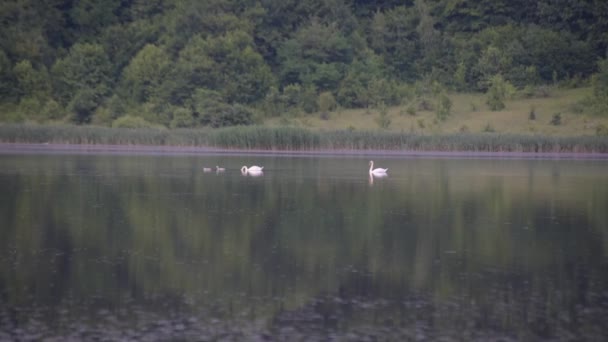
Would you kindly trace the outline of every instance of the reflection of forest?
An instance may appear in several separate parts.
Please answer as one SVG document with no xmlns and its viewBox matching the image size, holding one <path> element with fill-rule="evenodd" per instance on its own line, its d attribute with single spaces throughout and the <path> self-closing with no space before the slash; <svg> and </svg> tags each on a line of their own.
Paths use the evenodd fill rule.
<svg viewBox="0 0 608 342">
<path fill-rule="evenodd" d="M 340 329 L 370 325 L 421 326 L 436 333 L 476 329 L 551 336 L 564 331 L 580 336 L 607 336 L 607 331 L 598 322 L 608 314 L 606 258 L 608 238 L 608 182 L 601 164 L 591 162 L 454 160 L 420 160 L 402 165 L 403 176 L 369 186 L 365 177 L 324 180 L 317 177 L 267 177 L 246 180 L 238 176 L 206 177 L 198 171 L 196 158 L 148 157 L 31 157 L 0 158 L 0 186 L 5 193 L 0 199 L 0 288 L 2 301 L 15 306 L 31 303 L 64 303 L 67 297 L 81 302 L 95 297 L 119 304 L 125 297 L 144 300 L 152 296 L 173 296 L 198 303 L 218 302 L 223 309 L 251 311 L 251 302 L 261 301 L 257 316 L 275 317 L 276 326 L 306 322 L 322 330 L 335 324 Z M 294 159 L 289 167 L 301 171 L 319 161 Z M 310 321 L 309 313 L 323 319 Z"/>
</svg>

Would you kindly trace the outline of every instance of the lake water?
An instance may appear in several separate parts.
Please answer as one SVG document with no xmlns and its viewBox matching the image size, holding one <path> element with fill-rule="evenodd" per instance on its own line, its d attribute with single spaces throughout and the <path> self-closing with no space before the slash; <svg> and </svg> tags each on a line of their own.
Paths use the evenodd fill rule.
<svg viewBox="0 0 608 342">
<path fill-rule="evenodd" d="M 607 340 L 608 332 L 608 160 L 502 159 L 483 158 L 375 157 L 376 167 L 389 167 L 389 177 L 369 179 L 367 156 L 341 156 L 50 154 L 0 154 L 0 340 L 130 340 L 428 340 Z M 264 165 L 262 175 L 241 174 L 241 165 Z M 203 167 L 225 166 L 225 173 L 203 172 Z"/>
</svg>

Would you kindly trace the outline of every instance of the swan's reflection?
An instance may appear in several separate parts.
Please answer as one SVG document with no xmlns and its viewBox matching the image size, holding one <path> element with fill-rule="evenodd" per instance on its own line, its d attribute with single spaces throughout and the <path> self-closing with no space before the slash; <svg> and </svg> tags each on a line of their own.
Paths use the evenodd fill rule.
<svg viewBox="0 0 608 342">
<path fill-rule="evenodd" d="M 371 187 L 374 183 L 374 178 L 384 178 L 388 177 L 388 174 L 384 173 L 378 174 L 370 172 L 369 173 L 369 184 Z"/>
</svg>

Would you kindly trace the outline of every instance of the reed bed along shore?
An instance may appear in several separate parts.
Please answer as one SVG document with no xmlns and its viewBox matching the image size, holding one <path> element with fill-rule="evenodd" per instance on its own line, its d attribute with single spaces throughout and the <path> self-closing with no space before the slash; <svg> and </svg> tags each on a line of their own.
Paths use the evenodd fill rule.
<svg viewBox="0 0 608 342">
<path fill-rule="evenodd" d="M 302 128 L 286 127 L 243 126 L 217 129 L 181 129 L 177 130 L 159 129 L 123 129 L 88 126 L 4 125 L 0 125 L 0 142 L 9 143 L 85 144 L 90 145 L 144 145 L 198 147 L 253 150 L 286 151 L 345 150 L 439 151 L 446 152 L 458 151 L 477 152 L 527 152 L 550 153 L 608 153 L 608 138 L 592 136 L 568 137 L 558 137 L 488 133 L 472 133 L 433 135 L 425 135 L 400 132 L 338 130 L 340 131 L 315 131 Z"/>
</svg>

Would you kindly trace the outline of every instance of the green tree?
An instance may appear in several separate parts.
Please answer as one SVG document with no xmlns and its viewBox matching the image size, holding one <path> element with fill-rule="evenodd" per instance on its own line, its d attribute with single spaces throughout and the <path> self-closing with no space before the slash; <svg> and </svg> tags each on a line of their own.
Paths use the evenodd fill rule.
<svg viewBox="0 0 608 342">
<path fill-rule="evenodd" d="M 0 49 L 0 101 L 4 100 L 5 101 L 11 98 L 15 93 L 16 85 L 16 81 L 13 73 L 13 69 L 10 61 L 4 50 Z"/>
<path fill-rule="evenodd" d="M 507 81 L 499 74 L 497 74 L 490 78 L 490 85 L 486 93 L 486 103 L 492 111 L 497 111 L 501 110 L 505 108 L 505 101 L 512 91 L 512 85 Z"/>
<path fill-rule="evenodd" d="M 598 62 L 598 72 L 592 76 L 592 85 L 593 93 L 592 97 L 593 111 L 597 114 L 605 116 L 608 116 L 608 59 L 603 59 Z"/>
<path fill-rule="evenodd" d="M 385 62 L 390 74 L 403 81 L 412 81 L 417 77 L 415 67 L 415 61 L 421 57 L 421 47 L 417 28 L 419 24 L 419 14 L 414 6 L 399 6 L 385 12 L 377 12 L 374 16 L 371 27 L 371 40 L 370 44 L 374 51 L 383 58 Z"/>
<path fill-rule="evenodd" d="M 151 44 L 148 44 L 138 52 L 123 72 L 123 86 L 124 92 L 129 94 L 128 98 L 140 103 L 159 99 L 159 92 L 162 84 L 168 76 L 172 64 L 168 55 L 163 49 Z"/>
<path fill-rule="evenodd" d="M 60 102 L 68 108 L 73 114 L 73 120 L 78 123 L 89 123 L 96 108 L 102 103 L 103 99 L 111 93 L 112 80 L 111 76 L 112 66 L 102 46 L 97 44 L 75 44 L 70 50 L 67 56 L 57 61 L 51 71 L 55 82 L 53 90 Z"/>
<path fill-rule="evenodd" d="M 91 91 L 96 94 L 96 97 L 102 97 L 110 94 L 112 83 L 112 66 L 104 49 L 100 44 L 82 44 L 78 43 L 71 48 L 67 56 L 58 60 L 52 67 L 51 72 L 55 83 L 53 89 L 58 99 L 64 104 L 70 102 L 77 92 L 86 89 Z"/>
<path fill-rule="evenodd" d="M 189 109 L 183 108 L 177 108 L 173 113 L 173 117 L 170 124 L 170 128 L 185 128 L 194 127 L 196 124 L 195 117 L 194 119 L 193 114 Z"/>
<path fill-rule="evenodd" d="M 330 111 L 335 110 L 337 104 L 335 99 L 332 93 L 330 92 L 323 92 L 319 94 L 318 101 L 318 107 L 322 114 L 327 115 Z"/>
<path fill-rule="evenodd" d="M 16 64 L 13 71 L 17 81 L 19 93 L 22 97 L 35 97 L 39 99 L 44 99 L 48 97 L 51 89 L 49 76 L 46 68 L 42 65 L 39 70 L 34 68 L 29 60 L 25 60 Z"/>
<path fill-rule="evenodd" d="M 437 99 L 436 111 L 436 115 L 439 120 L 446 120 L 451 113 L 452 103 L 451 99 L 444 93 L 440 93 Z"/>
<path fill-rule="evenodd" d="M 121 4 L 121 0 L 80 0 L 73 3 L 69 13 L 71 21 L 76 27 L 80 36 L 91 37 L 97 35 L 105 28 L 117 22 L 119 18 L 115 14 L 118 10 Z"/>
<path fill-rule="evenodd" d="M 337 95 L 337 99 L 340 104 L 346 107 L 366 107 L 372 104 L 374 101 L 370 95 L 370 84 L 386 77 L 381 59 L 371 51 L 367 51 L 357 58 L 349 65 L 345 76 L 342 80 L 338 89 Z"/>
<path fill-rule="evenodd" d="M 260 54 L 254 50 L 251 36 L 242 31 L 234 31 L 221 36 L 204 39 L 200 36 L 194 37 L 181 52 L 178 60 L 179 78 L 181 82 L 178 86 L 179 92 L 183 94 L 191 94 L 197 88 L 205 88 L 217 90 L 227 103 L 251 103 L 263 99 L 270 88 L 274 83 L 274 79 L 270 69 L 265 63 Z"/>
<path fill-rule="evenodd" d="M 287 40 L 280 48 L 278 52 L 281 64 L 280 73 L 280 80 L 282 85 L 293 84 L 314 84 L 319 91 L 336 90 L 339 82 L 344 76 L 344 69 L 352 60 L 354 52 L 353 47 L 336 24 L 323 24 L 316 20 L 312 20 L 310 24 L 297 31 L 294 38 Z"/>
</svg>

